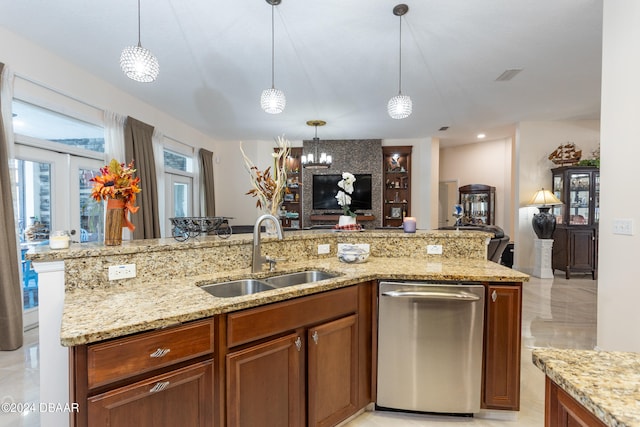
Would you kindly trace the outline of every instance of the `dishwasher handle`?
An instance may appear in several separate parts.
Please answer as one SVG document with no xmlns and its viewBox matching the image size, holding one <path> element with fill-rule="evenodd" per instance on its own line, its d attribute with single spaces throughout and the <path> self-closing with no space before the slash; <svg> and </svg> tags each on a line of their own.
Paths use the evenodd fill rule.
<svg viewBox="0 0 640 427">
<path fill-rule="evenodd" d="M 390 291 L 382 292 L 382 296 L 420 299 L 429 300 L 446 300 L 451 301 L 472 302 L 480 300 L 479 296 L 467 292 L 461 291 L 448 292 L 438 291 L 396 290 Z"/>
</svg>

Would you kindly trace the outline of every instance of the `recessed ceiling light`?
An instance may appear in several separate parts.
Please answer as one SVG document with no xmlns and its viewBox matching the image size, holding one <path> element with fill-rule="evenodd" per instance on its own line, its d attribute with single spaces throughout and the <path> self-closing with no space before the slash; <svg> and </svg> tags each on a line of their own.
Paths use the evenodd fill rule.
<svg viewBox="0 0 640 427">
<path fill-rule="evenodd" d="M 484 139 L 486 136 L 487 135 L 483 133 L 479 133 L 477 136 L 478 139 Z"/>
</svg>

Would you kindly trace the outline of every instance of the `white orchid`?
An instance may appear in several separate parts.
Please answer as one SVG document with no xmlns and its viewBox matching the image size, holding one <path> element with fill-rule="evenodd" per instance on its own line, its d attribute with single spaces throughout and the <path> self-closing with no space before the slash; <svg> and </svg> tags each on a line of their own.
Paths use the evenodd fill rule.
<svg viewBox="0 0 640 427">
<path fill-rule="evenodd" d="M 354 190 L 354 183 L 356 179 L 354 175 L 348 172 L 344 172 L 342 175 L 342 180 L 338 182 L 337 186 L 345 191 L 339 190 L 335 197 L 339 205 L 342 206 L 345 216 L 348 215 L 354 217 L 356 216 L 350 209 L 350 205 L 352 200 L 350 194 L 352 194 Z"/>
</svg>

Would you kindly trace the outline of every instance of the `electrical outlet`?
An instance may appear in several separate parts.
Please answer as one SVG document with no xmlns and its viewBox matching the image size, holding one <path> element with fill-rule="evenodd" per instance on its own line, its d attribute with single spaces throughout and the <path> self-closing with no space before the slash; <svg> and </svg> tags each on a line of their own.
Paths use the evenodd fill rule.
<svg viewBox="0 0 640 427">
<path fill-rule="evenodd" d="M 330 244 L 319 244 L 318 247 L 318 254 L 329 254 L 330 252 Z"/>
<path fill-rule="evenodd" d="M 613 224 L 613 234 L 626 235 L 633 235 L 633 219 L 614 219 Z"/>
<path fill-rule="evenodd" d="M 136 264 L 125 264 L 123 265 L 119 265 L 109 266 L 108 274 L 108 278 L 110 281 L 136 277 Z"/>
<path fill-rule="evenodd" d="M 442 246 L 443 245 L 427 245 L 427 254 L 440 255 L 443 253 Z"/>
</svg>

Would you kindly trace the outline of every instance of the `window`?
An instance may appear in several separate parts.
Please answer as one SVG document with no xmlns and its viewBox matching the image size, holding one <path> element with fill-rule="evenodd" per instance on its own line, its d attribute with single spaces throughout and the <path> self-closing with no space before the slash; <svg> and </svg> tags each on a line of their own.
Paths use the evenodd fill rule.
<svg viewBox="0 0 640 427">
<path fill-rule="evenodd" d="M 163 152 L 164 157 L 163 161 L 165 172 L 165 211 L 165 236 L 172 236 L 172 227 L 169 218 L 178 217 L 198 216 L 195 213 L 198 204 L 194 197 L 195 192 L 194 179 L 194 148 L 165 137 L 165 146 Z"/>
</svg>

